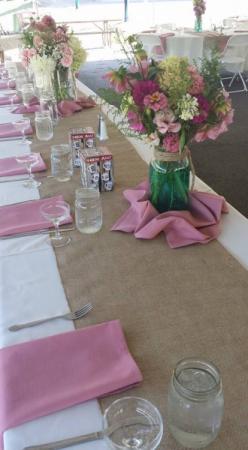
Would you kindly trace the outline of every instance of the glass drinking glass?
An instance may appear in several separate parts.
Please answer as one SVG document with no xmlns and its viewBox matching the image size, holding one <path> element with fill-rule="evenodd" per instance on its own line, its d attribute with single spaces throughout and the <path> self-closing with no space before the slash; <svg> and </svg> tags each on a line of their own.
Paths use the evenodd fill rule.
<svg viewBox="0 0 248 450">
<path fill-rule="evenodd" d="M 153 450 L 157 448 L 161 441 L 163 433 L 163 423 L 161 415 L 157 408 L 151 403 L 144 399 L 136 397 L 124 397 L 113 402 L 106 410 L 103 417 L 103 432 L 106 441 L 110 449 L 116 450 L 127 449 Z"/>
<path fill-rule="evenodd" d="M 26 140 L 25 131 L 28 130 L 31 125 L 30 124 L 30 119 L 24 118 L 25 119 L 21 119 L 12 123 L 14 127 L 17 131 L 20 131 L 22 135 L 22 139 L 21 143 L 23 144 L 27 144 L 31 142 L 27 139 Z"/>
<path fill-rule="evenodd" d="M 19 92 L 21 92 L 22 86 L 27 83 L 27 78 L 25 72 L 17 72 L 15 77 L 16 85 L 16 90 Z"/>
<path fill-rule="evenodd" d="M 39 155 L 35 153 L 31 153 L 26 155 L 16 157 L 16 161 L 20 164 L 24 166 L 25 166 L 29 175 L 29 179 L 24 181 L 23 185 L 28 188 L 36 188 L 40 186 L 41 184 L 42 183 L 34 179 L 34 177 L 32 173 L 32 167 L 39 163 Z"/>
<path fill-rule="evenodd" d="M 40 100 L 40 107 L 41 111 L 49 111 L 52 119 L 53 125 L 55 126 L 58 124 L 59 120 L 59 115 L 57 106 L 57 102 L 55 98 L 51 93 L 50 95 L 47 93 L 41 93 Z"/>
<path fill-rule="evenodd" d="M 34 98 L 34 88 L 32 84 L 33 83 L 27 83 L 22 86 L 21 93 L 24 106 L 28 107 L 30 105 L 30 101 Z"/>
<path fill-rule="evenodd" d="M 40 209 L 41 213 L 45 219 L 49 221 L 54 225 L 55 229 L 55 233 L 51 237 L 52 242 L 55 247 L 61 247 L 67 245 L 71 240 L 70 236 L 66 235 L 62 235 L 59 230 L 59 226 L 61 222 L 70 216 L 70 205 L 63 201 L 56 200 L 52 200 L 42 205 Z"/>
<path fill-rule="evenodd" d="M 70 180 L 73 174 L 72 152 L 70 146 L 66 144 L 57 145 L 51 146 L 51 174 L 59 181 L 65 182 Z"/>
<path fill-rule="evenodd" d="M 75 194 L 75 216 L 76 226 L 78 230 L 82 233 L 90 234 L 98 232 L 102 226 L 102 208 L 101 204 L 100 193 L 98 189 L 90 188 L 77 188 Z"/>
<path fill-rule="evenodd" d="M 187 358 L 180 361 L 174 370 L 168 393 L 167 416 L 167 421 L 170 431 L 175 439 L 184 447 L 197 449 L 207 447 L 216 437 L 220 429 L 223 415 L 224 403 L 221 378 L 219 371 L 212 363 L 192 358 Z"/>
<path fill-rule="evenodd" d="M 53 137 L 53 126 L 51 117 L 49 111 L 41 111 L 39 112 L 35 112 L 35 126 L 37 139 L 43 141 L 47 141 L 52 139 Z"/>
</svg>

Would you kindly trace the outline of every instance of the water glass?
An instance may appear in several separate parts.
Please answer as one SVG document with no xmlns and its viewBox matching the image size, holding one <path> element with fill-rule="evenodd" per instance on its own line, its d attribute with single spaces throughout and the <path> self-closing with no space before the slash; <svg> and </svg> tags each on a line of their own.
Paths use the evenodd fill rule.
<svg viewBox="0 0 248 450">
<path fill-rule="evenodd" d="M 47 93 L 45 96 L 45 94 L 41 94 L 40 99 L 40 107 L 41 111 L 49 111 L 52 121 L 54 126 L 58 124 L 59 120 L 59 115 L 57 106 L 57 102 L 55 98 Z"/>
<path fill-rule="evenodd" d="M 34 97 L 35 96 L 34 92 L 34 88 L 32 83 L 26 83 L 22 86 L 21 93 L 24 106 L 29 106 L 31 101 Z"/>
<path fill-rule="evenodd" d="M 76 226 L 78 230 L 82 233 L 90 234 L 97 232 L 101 229 L 102 225 L 102 208 L 101 204 L 100 193 L 98 189 L 90 188 L 76 188 L 75 209 L 75 216 Z"/>
<path fill-rule="evenodd" d="M 49 111 L 43 111 L 41 112 L 36 112 L 35 115 L 35 126 L 37 139 L 43 141 L 47 141 L 53 138 L 53 126 L 51 117 Z"/>
<path fill-rule="evenodd" d="M 25 72 L 17 72 L 15 77 L 16 85 L 16 90 L 21 93 L 21 92 L 23 85 L 27 83 L 27 78 Z"/>
<path fill-rule="evenodd" d="M 70 146 L 66 144 L 57 145 L 51 146 L 51 174 L 59 181 L 65 182 L 70 180 L 73 174 L 72 152 Z"/>
<path fill-rule="evenodd" d="M 103 431 L 108 447 L 114 450 L 129 449 L 153 450 L 159 447 L 163 434 L 163 422 L 159 410 L 151 403 L 144 399 L 136 397 L 124 397 L 115 401 L 114 401 L 104 413 L 103 422 Z"/>
<path fill-rule="evenodd" d="M 174 370 L 168 393 L 167 416 L 167 421 L 170 432 L 173 436 L 183 447 L 197 449 L 207 447 L 216 437 L 220 429 L 223 415 L 224 405 L 221 377 L 219 371 L 216 366 L 209 362 L 192 358 L 187 358 L 180 361 Z"/>
<path fill-rule="evenodd" d="M 25 131 L 27 131 L 30 127 L 30 119 L 25 118 L 17 121 L 12 122 L 12 123 L 14 127 L 17 131 L 21 132 L 22 136 L 22 140 L 21 143 L 24 144 L 30 143 L 30 141 L 26 139 Z"/>
<path fill-rule="evenodd" d="M 34 177 L 32 173 L 32 168 L 39 163 L 39 154 L 35 153 L 31 153 L 26 155 L 22 155 L 18 157 L 16 157 L 16 161 L 21 165 L 25 167 L 29 175 L 29 178 L 23 182 L 23 186 L 29 188 L 36 188 L 40 186 L 41 184 L 42 183 L 34 179 Z"/>
</svg>

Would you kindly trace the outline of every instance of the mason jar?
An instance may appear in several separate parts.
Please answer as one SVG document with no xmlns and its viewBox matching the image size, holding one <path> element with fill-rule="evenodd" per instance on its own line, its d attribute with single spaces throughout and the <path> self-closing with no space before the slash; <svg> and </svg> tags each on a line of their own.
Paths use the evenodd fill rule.
<svg viewBox="0 0 248 450">
<path fill-rule="evenodd" d="M 198 359 L 190 358 L 180 360 L 173 372 L 168 394 L 167 413 L 167 422 L 169 430 L 175 439 L 184 447 L 197 449 L 205 447 L 215 440 L 220 429 L 223 415 L 224 406 L 224 402 L 221 377 L 219 371 L 215 365 L 209 362 Z"/>
</svg>

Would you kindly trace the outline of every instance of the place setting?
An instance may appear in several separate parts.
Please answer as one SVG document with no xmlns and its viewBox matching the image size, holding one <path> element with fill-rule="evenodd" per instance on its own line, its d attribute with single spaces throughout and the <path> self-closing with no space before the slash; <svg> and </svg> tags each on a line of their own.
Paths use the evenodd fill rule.
<svg viewBox="0 0 248 450">
<path fill-rule="evenodd" d="M 1 275 L 0 366 L 1 389 L 0 422 L 0 450 L 55 450 L 69 448 L 95 450 L 217 449 L 222 450 L 244 449 L 247 435 L 245 427 L 243 384 L 245 377 L 243 359 L 247 317 L 245 306 L 247 294 L 247 273 L 238 256 L 228 248 L 229 241 L 240 239 L 245 250 L 246 244 L 237 221 L 237 213 L 228 201 L 198 179 L 198 165 L 194 163 L 194 140 L 202 154 L 202 165 L 207 165 L 208 153 L 204 154 L 206 140 L 214 141 L 228 131 L 233 121 L 235 100 L 223 87 L 220 69 L 220 54 L 209 49 L 223 34 L 203 29 L 208 0 L 191 0 L 189 22 L 184 13 L 189 6 L 184 1 L 177 5 L 181 12 L 180 20 L 172 20 L 169 5 L 159 5 L 160 23 L 155 24 L 155 3 L 151 28 L 143 22 L 148 2 L 125 2 L 125 22 L 128 22 L 127 8 L 135 8 L 135 24 L 139 15 L 150 42 L 143 46 L 138 34 L 130 34 L 124 29 L 118 33 L 114 19 L 90 22 L 83 2 L 75 1 L 66 20 L 67 4 L 60 22 L 45 13 L 38 14 L 42 0 L 29 17 L 29 9 L 22 17 L 22 46 L 17 64 L 7 59 L 0 69 L 0 270 Z M 89 36 L 92 43 L 100 39 L 114 57 L 103 76 L 94 59 L 96 49 L 89 49 L 89 86 L 84 85 L 86 52 L 83 43 Z M 99 10 L 114 12 L 116 5 L 96 2 Z M 116 60 L 111 44 L 123 52 L 123 60 Z M 224 137 L 215 148 L 216 153 L 228 147 Z M 97 35 L 93 38 L 88 30 L 92 24 Z M 90 89 L 90 82 L 97 84 L 96 95 Z M 76 22 L 80 11 L 84 21 Z"/>
</svg>

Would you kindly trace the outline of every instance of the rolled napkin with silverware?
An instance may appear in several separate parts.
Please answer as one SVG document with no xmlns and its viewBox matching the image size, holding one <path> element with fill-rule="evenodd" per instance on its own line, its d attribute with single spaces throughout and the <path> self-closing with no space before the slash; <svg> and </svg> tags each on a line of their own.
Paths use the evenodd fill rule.
<svg viewBox="0 0 248 450">
<path fill-rule="evenodd" d="M 92 399 L 101 397 L 130 388 L 142 381 L 141 373 L 130 353 L 119 321 L 115 320 L 73 331 L 0 349 L 0 376 L 1 380 L 0 389 L 1 402 L 0 407 L 0 431 L 2 436 L 4 431 L 34 419 Z M 1 438 L 0 446 L 1 450 L 3 445 Z"/>
<path fill-rule="evenodd" d="M 2 237 L 9 236 L 20 233 L 20 234 L 30 232 L 46 229 L 52 228 L 53 224 L 49 220 L 45 219 L 40 210 L 42 205 L 49 203 L 53 200 L 56 201 L 63 201 L 63 197 L 64 196 L 60 195 L 38 200 L 32 200 L 20 203 L 0 207 L 0 238 Z M 62 220 L 60 224 L 68 224 L 73 222 L 71 215 Z"/>
<path fill-rule="evenodd" d="M 3 177 L 16 175 L 20 175 L 28 173 L 27 169 L 23 166 L 22 166 L 17 162 L 16 157 L 8 157 L 6 158 L 1 158 L 0 161 L 0 177 Z M 46 170 L 47 169 L 46 165 L 41 156 L 40 153 L 37 153 L 38 157 L 37 164 L 33 165 L 32 172 L 41 172 Z"/>
</svg>

